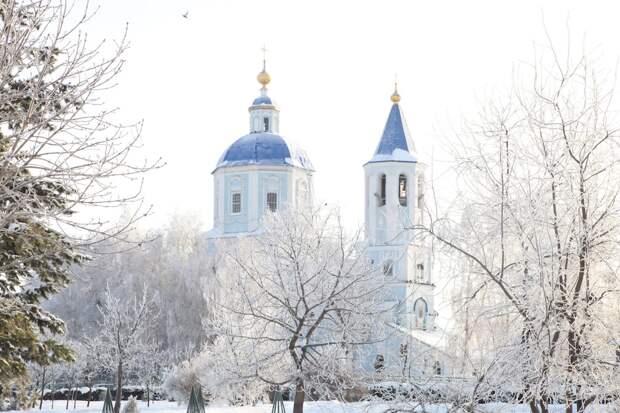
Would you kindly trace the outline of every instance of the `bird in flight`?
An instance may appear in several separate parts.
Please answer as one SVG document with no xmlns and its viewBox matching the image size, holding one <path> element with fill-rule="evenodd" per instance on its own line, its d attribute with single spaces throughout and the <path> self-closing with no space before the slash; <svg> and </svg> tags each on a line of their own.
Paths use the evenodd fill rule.
<svg viewBox="0 0 620 413">
<path fill-rule="evenodd" d="M 188 17 L 189 11 L 186 11 L 183 15 L 182 13 L 182 17 L 187 19 Z"/>
</svg>

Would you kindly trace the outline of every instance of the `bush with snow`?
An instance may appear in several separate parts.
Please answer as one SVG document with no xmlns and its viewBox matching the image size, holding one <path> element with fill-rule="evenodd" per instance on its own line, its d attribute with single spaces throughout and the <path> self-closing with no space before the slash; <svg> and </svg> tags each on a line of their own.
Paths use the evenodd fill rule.
<svg viewBox="0 0 620 413">
<path fill-rule="evenodd" d="M 136 397 L 130 396 L 127 402 L 124 406 L 122 412 L 125 413 L 139 413 L 138 405 Z"/>
</svg>

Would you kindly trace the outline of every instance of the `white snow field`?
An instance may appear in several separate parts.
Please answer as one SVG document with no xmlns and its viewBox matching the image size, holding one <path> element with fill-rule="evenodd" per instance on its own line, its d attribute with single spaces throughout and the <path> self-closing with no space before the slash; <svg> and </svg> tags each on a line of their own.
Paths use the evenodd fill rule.
<svg viewBox="0 0 620 413">
<path fill-rule="evenodd" d="M 335 401 L 321 401 L 317 402 L 305 402 L 304 407 L 304 413 L 385 413 L 389 408 L 389 404 L 383 404 L 362 402 L 354 403 L 346 403 Z M 69 410 L 65 410 L 66 402 L 62 400 L 55 400 L 53 410 L 51 406 L 51 401 L 44 401 L 42 411 L 37 408 L 27 411 L 45 413 L 89 413 L 102 412 L 103 401 L 93 402 L 87 409 L 85 401 L 78 401 L 75 411 L 71 402 Z M 215 403 L 206 407 L 206 413 L 271 413 L 272 404 L 262 404 L 255 406 L 230 406 Z M 188 407 L 184 404 L 179 404 L 175 402 L 157 401 L 147 407 L 146 403 L 139 401 L 139 413 L 185 413 Z M 480 411 L 487 413 L 530 413 L 527 405 L 514 405 L 498 403 L 479 405 Z M 614 405 L 593 405 L 586 410 L 590 413 L 612 413 Z M 426 413 L 444 413 L 448 410 L 442 405 L 427 405 L 425 409 Z M 549 413 L 564 413 L 563 405 L 552 405 Z M 292 413 L 293 408 L 292 402 L 284 402 L 286 413 Z M 420 407 L 416 411 L 423 412 Z M 24 411 L 12 411 L 16 413 L 20 413 Z"/>
</svg>

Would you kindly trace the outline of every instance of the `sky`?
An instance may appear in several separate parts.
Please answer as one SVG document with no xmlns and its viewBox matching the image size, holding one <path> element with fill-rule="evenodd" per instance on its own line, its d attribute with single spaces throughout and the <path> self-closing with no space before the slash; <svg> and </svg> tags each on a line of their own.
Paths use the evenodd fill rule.
<svg viewBox="0 0 620 413">
<path fill-rule="evenodd" d="M 352 228 L 363 224 L 363 164 L 373 155 L 390 109 L 394 78 L 397 74 L 402 106 L 420 159 L 433 166 L 433 179 L 446 200 L 453 196 L 448 159 L 443 144 L 445 135 L 457 131 L 463 119 L 474 115 L 486 98 L 509 87 L 516 64 L 533 60 L 535 43 L 546 43 L 544 26 L 558 45 L 565 47 L 569 27 L 572 45 L 579 45 L 585 37 L 588 48 L 596 48 L 613 67 L 620 55 L 620 26 L 616 22 L 620 7 L 615 1 L 395 1 L 344 1 L 132 0 L 104 0 L 86 28 L 92 39 L 119 39 L 127 23 L 130 48 L 116 88 L 106 93 L 107 104 L 119 108 L 121 117 L 126 123 L 144 119 L 142 156 L 163 158 L 167 166 L 148 175 L 143 192 L 147 203 L 153 205 L 154 214 L 148 225 L 160 225 L 172 214 L 191 211 L 203 218 L 205 230 L 212 225 L 213 185 L 211 172 L 225 148 L 248 131 L 248 107 L 260 91 L 255 77 L 262 67 L 262 45 L 267 47 L 267 67 L 272 79 L 268 93 L 280 108 L 280 133 L 303 147 L 315 166 L 314 185 L 318 200 L 340 206 L 347 225 Z"/>
</svg>

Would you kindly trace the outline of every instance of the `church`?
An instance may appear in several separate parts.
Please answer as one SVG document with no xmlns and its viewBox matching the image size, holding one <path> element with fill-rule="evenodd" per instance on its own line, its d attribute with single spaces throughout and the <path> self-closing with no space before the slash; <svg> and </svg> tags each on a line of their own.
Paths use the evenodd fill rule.
<svg viewBox="0 0 620 413">
<path fill-rule="evenodd" d="M 449 367 L 443 335 L 436 324 L 435 297 L 432 251 L 427 241 L 417 239 L 410 228 L 424 219 L 426 165 L 417 157 L 413 140 L 409 133 L 400 103 L 401 98 L 395 86 L 391 99 L 391 106 L 383 133 L 372 156 L 364 163 L 359 161 L 365 172 L 365 234 L 369 259 L 390 281 L 388 306 L 395 309 L 391 326 L 393 331 L 389 339 L 373 346 L 371 352 L 358 363 L 367 371 L 384 372 L 386 376 L 424 377 L 446 375 Z M 279 125 L 280 111 L 268 94 L 267 87 L 271 80 L 263 62 L 263 70 L 256 76 L 260 86 L 260 94 L 249 107 L 249 133 L 237 139 L 223 153 L 213 171 L 214 185 L 214 211 L 213 228 L 206 234 L 210 242 L 248 235 L 259 229 L 262 215 L 267 211 L 275 212 L 284 207 L 298 209 L 313 204 L 313 165 L 304 151 L 280 134 Z"/>
</svg>

